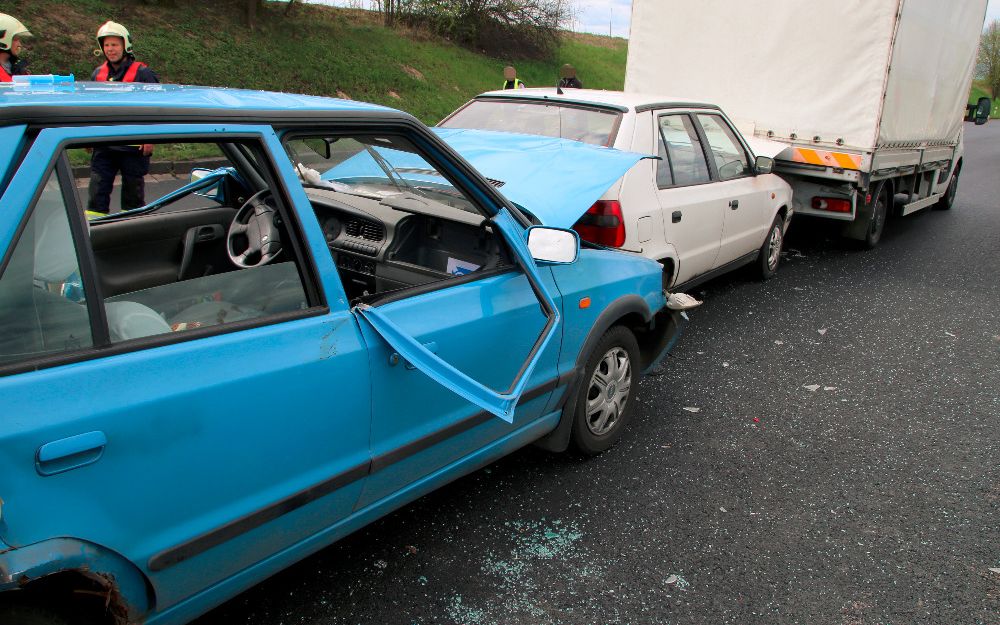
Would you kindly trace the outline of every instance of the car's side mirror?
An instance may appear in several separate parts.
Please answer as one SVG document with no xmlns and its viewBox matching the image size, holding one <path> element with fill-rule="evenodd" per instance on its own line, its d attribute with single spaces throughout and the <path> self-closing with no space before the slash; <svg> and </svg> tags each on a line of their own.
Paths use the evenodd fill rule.
<svg viewBox="0 0 1000 625">
<path fill-rule="evenodd" d="M 223 204 L 225 200 L 222 185 L 222 180 L 219 180 L 216 184 L 194 191 L 194 194 L 214 201 Z M 217 170 L 202 168 L 196 168 L 191 170 L 190 175 L 190 182 L 195 183 L 212 174 L 217 173 Z"/>
<path fill-rule="evenodd" d="M 757 156 L 755 160 L 755 172 L 759 175 L 772 173 L 774 168 L 774 159 L 766 156 Z"/>
<path fill-rule="evenodd" d="M 562 264 L 570 264 L 576 261 L 579 253 L 580 245 L 579 234 L 572 230 L 555 228 L 544 226 L 534 226 L 528 229 L 527 238 L 528 248 L 533 258 L 539 262 Z"/>
</svg>

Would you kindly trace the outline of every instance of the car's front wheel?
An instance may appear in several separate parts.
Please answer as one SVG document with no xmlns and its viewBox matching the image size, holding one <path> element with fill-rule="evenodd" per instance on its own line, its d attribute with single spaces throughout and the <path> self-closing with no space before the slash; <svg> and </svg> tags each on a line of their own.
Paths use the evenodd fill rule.
<svg viewBox="0 0 1000 625">
<path fill-rule="evenodd" d="M 588 358 L 582 383 L 578 388 L 575 404 L 572 438 L 575 449 L 587 455 L 596 455 L 610 448 L 618 441 L 631 415 L 633 386 L 638 380 L 638 344 L 632 332 L 624 326 L 615 326 L 606 333 Z"/>
</svg>

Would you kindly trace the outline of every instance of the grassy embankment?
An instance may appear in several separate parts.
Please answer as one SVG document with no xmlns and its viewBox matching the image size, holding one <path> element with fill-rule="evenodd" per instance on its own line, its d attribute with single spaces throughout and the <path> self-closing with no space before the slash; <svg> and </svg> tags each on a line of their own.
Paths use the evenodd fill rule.
<svg viewBox="0 0 1000 625">
<path fill-rule="evenodd" d="M 296 5 L 290 17 L 284 17 L 284 4 L 268 4 L 254 32 L 242 25 L 241 16 L 228 5 L 177 1 L 175 7 L 102 0 L 17 0 L 3 10 L 17 16 L 37 35 L 29 44 L 32 73 L 74 73 L 78 79 L 88 79 L 98 60 L 93 54 L 96 28 L 108 18 L 123 22 L 133 34 L 137 57 L 151 66 L 165 82 L 222 86 L 348 97 L 403 109 L 431 125 L 477 93 L 502 87 L 502 67 L 510 61 L 478 54 L 425 33 L 406 29 L 386 30 L 370 12 L 311 5 Z M 575 65 L 588 88 L 622 89 L 627 45 L 624 39 L 568 34 L 551 61 L 515 61 L 519 77 L 531 86 L 554 85 L 558 79 L 558 66 L 568 62 Z"/>
</svg>

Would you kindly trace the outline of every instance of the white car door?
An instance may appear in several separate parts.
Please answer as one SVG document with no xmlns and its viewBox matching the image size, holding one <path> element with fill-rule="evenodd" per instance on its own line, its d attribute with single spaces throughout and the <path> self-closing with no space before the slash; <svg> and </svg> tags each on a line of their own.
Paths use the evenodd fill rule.
<svg viewBox="0 0 1000 625">
<path fill-rule="evenodd" d="M 696 117 L 703 132 L 710 156 L 709 162 L 715 182 L 713 186 L 724 200 L 724 225 L 719 254 L 715 264 L 720 266 L 738 259 L 758 249 L 771 222 L 769 195 L 770 191 L 765 181 L 755 175 L 753 159 L 738 137 L 735 131 L 721 115 L 698 113 Z"/>
<path fill-rule="evenodd" d="M 715 267 L 723 232 L 726 206 L 711 178 L 711 172 L 695 122 L 688 113 L 662 113 L 657 115 L 656 131 L 659 160 L 656 165 L 656 186 L 667 242 L 673 245 L 677 255 L 676 283 L 679 284 L 709 271 Z"/>
</svg>

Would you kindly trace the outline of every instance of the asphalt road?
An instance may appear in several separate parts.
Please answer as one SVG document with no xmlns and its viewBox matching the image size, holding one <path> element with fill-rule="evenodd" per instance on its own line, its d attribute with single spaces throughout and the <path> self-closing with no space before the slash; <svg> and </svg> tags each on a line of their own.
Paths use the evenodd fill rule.
<svg viewBox="0 0 1000 625">
<path fill-rule="evenodd" d="M 967 160 L 955 209 L 891 220 L 880 248 L 864 253 L 804 222 L 794 224 L 777 278 L 762 284 L 737 274 L 711 282 L 701 290 L 707 303 L 699 309 L 663 375 L 642 381 L 634 421 L 619 446 L 598 458 L 582 460 L 526 449 L 426 497 L 258 586 L 199 620 L 198 624 L 425 624 L 510 625 L 799 624 L 807 625 L 1000 624 L 1000 553 L 1000 148 L 1000 121 L 982 128 L 967 126 Z"/>
</svg>

